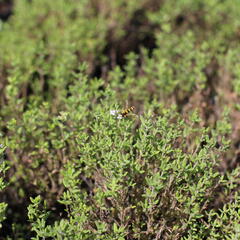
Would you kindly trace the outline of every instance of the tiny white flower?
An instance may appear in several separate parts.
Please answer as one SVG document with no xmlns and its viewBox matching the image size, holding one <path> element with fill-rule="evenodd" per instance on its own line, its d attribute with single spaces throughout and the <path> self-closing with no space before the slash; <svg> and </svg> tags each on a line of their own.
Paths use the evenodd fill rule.
<svg viewBox="0 0 240 240">
<path fill-rule="evenodd" d="M 120 114 L 118 114 L 117 119 L 123 119 L 123 116 Z"/>
<path fill-rule="evenodd" d="M 114 115 L 117 119 L 122 119 L 123 117 L 120 113 L 120 111 L 118 110 L 110 110 L 110 115 Z"/>
<path fill-rule="evenodd" d="M 117 115 L 118 114 L 118 110 L 110 110 L 110 115 Z"/>
</svg>

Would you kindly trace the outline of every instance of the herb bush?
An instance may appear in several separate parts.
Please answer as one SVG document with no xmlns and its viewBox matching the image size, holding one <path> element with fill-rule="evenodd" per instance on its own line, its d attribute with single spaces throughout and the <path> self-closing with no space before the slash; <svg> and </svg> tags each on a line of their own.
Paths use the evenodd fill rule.
<svg viewBox="0 0 240 240">
<path fill-rule="evenodd" d="M 178 239 L 240 239 L 239 209 L 240 205 L 239 184 L 239 98 L 240 94 L 239 73 L 239 52 L 240 6 L 238 1 L 200 0 L 194 1 L 116 0 L 97 0 L 83 1 L 71 0 L 43 1 L 16 0 L 12 1 L 0 1 L 0 19 L 2 6 L 12 6 L 11 16 L 0 21 L 0 195 L 0 239 L 107 239 L 111 240 Z M 134 111 L 121 120 L 110 114 L 110 110 L 120 110 L 135 105 Z"/>
</svg>

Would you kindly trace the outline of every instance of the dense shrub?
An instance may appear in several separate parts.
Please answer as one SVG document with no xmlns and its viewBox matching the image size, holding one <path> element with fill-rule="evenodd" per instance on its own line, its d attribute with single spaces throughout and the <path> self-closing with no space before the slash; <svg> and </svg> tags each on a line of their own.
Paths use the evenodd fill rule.
<svg viewBox="0 0 240 240">
<path fill-rule="evenodd" d="M 0 1 L 0 16 L 2 6 L 8 6 L 11 16 L 0 21 L 0 194 L 1 200 L 0 207 L 1 239 L 114 239 L 118 240 L 151 239 L 239 239 L 239 230 L 239 124 L 240 116 L 239 52 L 240 6 L 238 2 L 213 0 L 203 1 L 181 0 L 177 1 L 133 0 L 95 0 L 86 1 L 71 0 L 43 1 L 16 0 L 12 1 Z M 135 110 L 122 119 L 110 114 L 110 110 L 121 110 L 134 105 Z"/>
</svg>

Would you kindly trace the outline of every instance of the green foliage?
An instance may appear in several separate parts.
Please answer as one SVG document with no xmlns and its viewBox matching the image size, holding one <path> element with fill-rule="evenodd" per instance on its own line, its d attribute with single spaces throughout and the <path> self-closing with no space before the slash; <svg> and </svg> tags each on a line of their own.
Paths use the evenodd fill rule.
<svg viewBox="0 0 240 240">
<path fill-rule="evenodd" d="M 0 191 L 2 191 L 6 186 L 6 182 L 5 184 L 4 179 L 6 172 L 8 169 L 9 168 L 3 158 L 3 154 L 6 148 L 1 142 L 0 147 Z M 2 223 L 5 219 L 6 218 L 5 213 L 7 207 L 7 203 L 3 202 L 1 202 L 0 205 L 0 228 L 2 228 Z M 0 136 L 1 138 L 1 134 Z"/>
<path fill-rule="evenodd" d="M 124 239 L 127 235 L 135 239 L 152 238 L 157 234 L 170 238 L 164 231 L 171 231 L 173 237 L 187 231 L 189 236 L 206 236 L 207 223 L 198 222 L 202 217 L 207 216 L 206 208 L 216 187 L 223 182 L 221 175 L 214 169 L 218 166 L 220 154 L 227 147 L 221 143 L 220 149 L 215 147 L 218 140 L 218 132 L 211 131 L 207 128 L 199 128 L 196 124 L 200 121 L 195 112 L 187 124 L 177 113 L 174 108 L 168 110 L 159 109 L 163 113 L 159 116 L 154 118 L 151 112 L 146 115 L 140 117 L 140 126 L 135 132 L 134 125 L 136 120 L 125 119 L 121 120 L 116 119 L 107 113 L 107 100 L 103 100 L 101 106 L 96 106 L 89 114 L 89 119 L 96 117 L 94 121 L 90 121 L 88 127 L 91 131 L 90 135 L 84 134 L 85 128 L 72 130 L 72 135 L 77 139 L 75 159 L 65 165 L 65 170 L 61 172 L 62 182 L 66 189 L 61 197 L 60 203 L 65 205 L 68 217 L 64 220 L 56 221 L 53 225 L 44 226 L 45 220 L 40 216 L 41 221 L 38 226 L 38 230 L 34 229 L 39 236 L 50 236 L 60 240 L 63 231 L 65 237 L 75 239 L 104 239 Z M 73 116 L 82 115 L 80 111 L 72 109 Z M 39 235 L 42 225 L 46 231 L 45 235 Z M 85 190 L 80 188 L 83 183 L 86 185 Z M 170 223 L 166 220 L 170 218 L 174 218 Z M 203 140 L 206 144 L 201 147 Z M 157 233 L 162 228 L 162 233 Z M 69 114 L 68 119 L 72 119 Z M 32 206 L 36 207 L 33 202 Z M 164 223 L 164 227 L 160 226 Z"/>
<path fill-rule="evenodd" d="M 175 239 L 239 239 L 239 233 L 239 126 L 239 106 L 240 86 L 239 53 L 240 6 L 237 1 L 201 0 L 158 1 L 152 0 L 89 0 L 60 0 L 54 1 L 40 0 L 15 0 L 13 13 L 8 21 L 0 24 L 0 129 L 2 133 L 0 145 L 0 190 L 3 201 L 0 205 L 0 220 L 3 238 L 10 239 L 96 239 L 100 240 Z M 122 110 L 135 105 L 135 110 L 122 119 L 118 117 Z M 110 111 L 117 111 L 113 116 Z"/>
</svg>

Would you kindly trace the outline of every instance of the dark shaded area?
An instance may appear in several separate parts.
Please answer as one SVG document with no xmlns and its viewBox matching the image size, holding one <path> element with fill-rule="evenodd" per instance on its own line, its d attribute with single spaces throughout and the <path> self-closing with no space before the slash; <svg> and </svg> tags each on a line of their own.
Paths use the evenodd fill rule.
<svg viewBox="0 0 240 240">
<path fill-rule="evenodd" d="M 0 231 L 0 235 L 2 238 L 0 239 L 6 239 L 7 237 L 11 237 L 11 239 L 17 239 L 19 238 L 30 239 L 34 236 L 31 234 L 30 227 L 28 229 L 26 223 L 28 220 L 26 214 L 26 210 L 24 213 L 23 209 L 23 205 L 18 206 L 14 205 L 15 206 L 9 205 L 8 206 L 11 211 L 11 212 L 8 211 L 6 215 L 7 219 L 2 223 L 2 227 Z M 13 224 L 15 225 L 13 231 Z M 21 214 L 22 212 L 23 214 L 23 215 Z M 26 205 L 25 208 L 27 207 Z M 19 229 L 18 227 L 19 224 Z M 17 222 L 17 226 L 16 224 Z"/>
<path fill-rule="evenodd" d="M 5 1 L 0 1 L 0 19 L 3 21 L 7 21 L 9 18 L 13 13 L 13 1 L 11 0 L 7 0 Z"/>
<path fill-rule="evenodd" d="M 6 213 L 6 218 L 2 223 L 2 227 L 0 230 L 0 239 L 6 239 L 7 237 L 11 237 L 11 239 L 17 239 L 21 238 L 26 239 L 30 239 L 35 236 L 34 235 L 34 234 L 31 230 L 31 226 L 25 223 L 29 222 L 29 221 L 26 209 L 31 204 L 30 199 L 30 197 L 37 197 L 37 195 L 28 195 L 28 196 L 24 198 L 24 201 L 18 202 L 9 195 L 5 196 L 9 199 L 4 201 L 8 203 L 8 205 Z M 64 219 L 62 218 L 67 218 L 67 213 L 64 205 L 56 201 L 56 202 L 52 203 L 52 207 L 51 205 L 49 209 L 45 210 L 51 212 L 47 220 L 47 224 L 51 225 L 52 224 L 57 220 Z"/>
<path fill-rule="evenodd" d="M 4 200 L 8 203 L 8 205 L 6 213 L 6 218 L 2 223 L 2 227 L 0 230 L 0 234 L 1 238 L 0 239 L 6 239 L 7 237 L 11 237 L 11 239 L 19 239 L 17 238 L 31 239 L 32 235 L 30 230 L 30 226 L 25 224 L 28 222 L 28 218 L 26 210 L 30 202 L 26 200 L 26 201 L 20 203 L 16 201 L 15 197 L 9 195 L 11 194 L 9 194 L 4 193 L 5 197 L 7 197 L 8 201 Z M 15 225 L 13 228 L 13 224 Z"/>
<path fill-rule="evenodd" d="M 154 35 L 154 31 L 158 26 L 150 23 L 146 16 L 146 10 L 140 9 L 135 12 L 129 22 L 125 25 L 124 30 L 125 34 L 120 39 L 114 37 L 115 29 L 110 29 L 106 38 L 107 44 L 103 52 L 103 55 L 107 56 L 108 60 L 107 64 L 104 66 L 100 63 L 96 65 L 90 77 L 104 77 L 108 71 L 113 69 L 117 65 L 122 68 L 126 63 L 126 55 L 131 52 L 139 54 L 141 47 L 147 48 L 149 50 L 150 54 L 156 46 L 156 43 Z"/>
<path fill-rule="evenodd" d="M 176 26 L 180 26 L 185 22 L 183 21 L 187 21 L 186 20 L 185 16 L 181 15 L 180 15 L 176 18 L 175 22 Z"/>
</svg>

